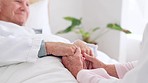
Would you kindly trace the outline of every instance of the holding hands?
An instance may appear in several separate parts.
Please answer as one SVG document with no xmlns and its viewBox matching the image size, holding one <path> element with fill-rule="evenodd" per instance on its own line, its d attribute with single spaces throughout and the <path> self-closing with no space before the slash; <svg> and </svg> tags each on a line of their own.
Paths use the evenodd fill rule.
<svg viewBox="0 0 148 83">
<path fill-rule="evenodd" d="M 45 44 L 47 53 L 50 54 L 52 54 L 58 56 L 63 56 L 62 58 L 62 62 L 67 69 L 69 69 L 70 72 L 76 77 L 78 72 L 83 69 L 90 69 L 103 68 L 107 68 L 107 66 L 105 64 L 94 57 L 91 50 L 85 43 L 86 42 L 80 41 L 82 40 L 78 40 L 76 41 L 72 44 L 63 43 L 59 42 L 46 42 Z"/>
<path fill-rule="evenodd" d="M 98 68 L 105 67 L 105 64 L 98 60 L 93 56 L 91 56 L 85 53 L 84 52 L 82 56 L 80 48 L 77 48 L 75 54 L 72 56 L 62 57 L 62 62 L 67 69 L 76 77 L 79 71 L 83 69 L 88 69 L 88 67 L 86 63 L 89 61 L 92 65 L 92 66 L 91 70 L 92 69 Z"/>
<path fill-rule="evenodd" d="M 109 64 L 111 65 L 107 65 L 102 62 L 93 56 L 91 56 L 85 53 L 81 54 L 81 52 L 80 48 L 77 48 L 75 54 L 72 56 L 62 57 L 62 62 L 67 69 L 76 77 L 79 71 L 83 69 L 89 69 L 104 68 L 106 70 L 109 75 L 113 76 L 118 78 L 117 72 L 115 66 L 116 65 Z M 91 65 L 87 65 L 87 63 L 91 63 Z"/>
<path fill-rule="evenodd" d="M 81 52 L 81 54 L 84 54 L 82 55 L 86 54 L 90 56 L 93 56 L 92 49 L 91 51 L 90 47 L 87 46 L 85 42 L 81 40 L 78 40 L 74 42 L 75 45 L 80 48 Z M 85 60 L 84 56 L 83 59 L 83 65 L 85 69 L 91 69 L 92 67 L 92 65 L 90 61 Z"/>
<path fill-rule="evenodd" d="M 73 75 L 74 76 L 76 77 L 78 72 L 82 69 L 83 69 L 83 61 L 81 51 L 79 47 L 78 49 L 77 47 L 76 52 L 73 56 L 62 57 L 62 62 L 64 65 Z"/>
<path fill-rule="evenodd" d="M 86 64 L 87 60 L 91 62 L 92 64 L 93 62 L 92 68 L 98 68 L 99 67 L 97 63 L 98 62 L 97 59 L 92 56 L 90 56 L 85 53 L 85 55 L 83 52 L 84 55 L 81 54 L 81 52 L 80 48 L 77 48 L 75 54 L 72 56 L 70 56 L 62 57 L 62 62 L 64 65 L 73 75 L 74 76 L 76 77 L 78 73 L 80 70 L 88 68 L 88 66 Z"/>
<path fill-rule="evenodd" d="M 105 64 L 93 56 L 89 56 L 88 54 L 84 53 L 83 55 L 85 59 L 86 60 L 90 62 L 92 66 L 91 70 L 92 69 L 101 68 L 106 68 L 106 64 Z"/>
</svg>

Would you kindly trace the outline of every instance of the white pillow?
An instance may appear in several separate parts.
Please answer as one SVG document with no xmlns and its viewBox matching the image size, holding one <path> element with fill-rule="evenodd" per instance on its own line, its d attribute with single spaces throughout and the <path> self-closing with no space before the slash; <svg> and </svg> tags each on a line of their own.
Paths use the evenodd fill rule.
<svg viewBox="0 0 148 83">
<path fill-rule="evenodd" d="M 41 30 L 42 32 L 42 34 L 49 35 L 51 34 L 51 32 L 49 24 L 49 18 L 48 14 L 49 16 L 48 11 L 48 0 L 41 0 L 37 1 L 37 2 L 30 5 L 30 15 L 25 25 L 26 26 L 30 28 L 36 29 L 37 30 Z"/>
</svg>

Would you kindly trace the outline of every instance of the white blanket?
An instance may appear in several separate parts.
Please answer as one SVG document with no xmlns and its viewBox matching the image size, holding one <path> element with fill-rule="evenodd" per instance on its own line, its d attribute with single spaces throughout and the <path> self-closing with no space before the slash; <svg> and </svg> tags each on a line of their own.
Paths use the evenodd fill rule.
<svg viewBox="0 0 148 83">
<path fill-rule="evenodd" d="M 62 63 L 61 63 L 59 58 L 50 56 L 50 57 L 41 58 L 36 61 L 37 62 L 29 63 L 22 63 L 18 64 L 5 67 L 0 68 L 0 83 L 77 83 L 77 81 L 75 79 L 67 69 L 63 67 Z"/>
</svg>

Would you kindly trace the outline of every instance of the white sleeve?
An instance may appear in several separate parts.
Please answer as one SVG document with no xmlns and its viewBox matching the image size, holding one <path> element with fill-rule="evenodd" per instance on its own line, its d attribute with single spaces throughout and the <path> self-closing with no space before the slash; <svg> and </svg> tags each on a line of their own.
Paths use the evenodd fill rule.
<svg viewBox="0 0 148 83">
<path fill-rule="evenodd" d="M 38 36 L 40 35 L 35 35 L 31 37 L 24 36 L 16 37 L 12 35 L 13 36 L 2 36 L 1 34 L 0 39 L 0 66 L 10 65 L 11 64 L 23 62 L 31 62 L 36 60 L 38 56 L 38 52 L 40 48 L 41 42 L 42 41 L 41 37 Z"/>
<path fill-rule="evenodd" d="M 137 62 L 138 61 L 131 61 L 133 62 L 129 62 L 124 64 L 115 64 L 115 69 L 116 67 L 117 74 L 120 79 L 123 78 L 125 74 L 136 66 Z"/>
<path fill-rule="evenodd" d="M 77 76 L 77 79 L 79 83 L 100 83 L 101 80 L 102 82 L 102 79 L 109 79 L 116 80 L 118 79 L 111 76 L 102 68 L 97 68 L 99 69 L 86 70 L 84 69 L 80 71 L 79 72 Z"/>
</svg>

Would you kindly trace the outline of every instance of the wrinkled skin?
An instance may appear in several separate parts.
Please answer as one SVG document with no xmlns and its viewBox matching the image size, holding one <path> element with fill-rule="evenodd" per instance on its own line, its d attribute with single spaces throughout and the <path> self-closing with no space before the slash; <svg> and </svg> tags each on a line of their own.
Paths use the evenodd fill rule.
<svg viewBox="0 0 148 83">
<path fill-rule="evenodd" d="M 76 51 L 74 55 L 72 56 L 62 57 L 62 62 L 64 65 L 73 75 L 74 76 L 76 77 L 78 73 L 82 68 L 83 70 L 83 62 L 81 52 L 82 51 L 78 48 L 77 50 L 76 48 Z"/>
<path fill-rule="evenodd" d="M 73 44 L 70 44 L 58 42 L 46 42 L 45 47 L 46 45 L 46 50 L 48 54 L 52 54 L 56 56 L 69 56 L 74 55 L 74 54 L 76 50 L 77 46 Z"/>
<path fill-rule="evenodd" d="M 0 3 L 1 7 L 0 5 L 0 20 L 1 20 L 14 23 L 17 24 L 21 26 L 25 23 L 28 18 L 29 14 L 29 0 L 1 0 Z"/>
</svg>

